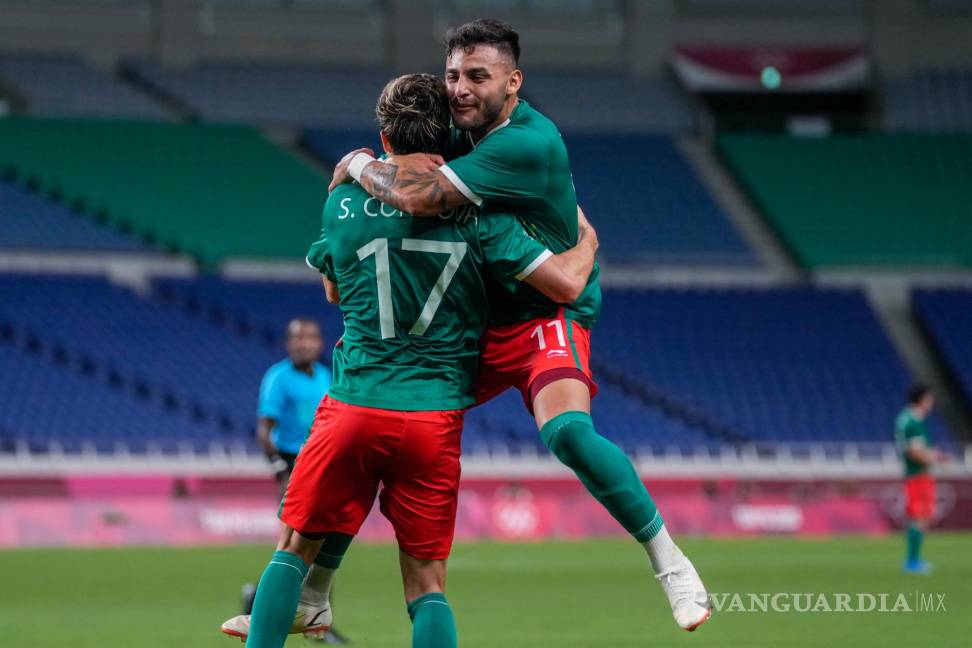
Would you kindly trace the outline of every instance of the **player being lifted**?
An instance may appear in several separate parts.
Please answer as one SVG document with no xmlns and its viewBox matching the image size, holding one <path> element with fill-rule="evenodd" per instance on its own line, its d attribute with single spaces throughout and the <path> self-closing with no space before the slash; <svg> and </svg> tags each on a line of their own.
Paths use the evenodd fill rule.
<svg viewBox="0 0 972 648">
<path fill-rule="evenodd" d="M 448 162 L 426 155 L 394 156 L 385 162 L 375 161 L 367 148 L 349 153 L 336 168 L 331 188 L 353 178 L 379 200 L 415 215 L 432 215 L 471 203 L 487 211 L 514 213 L 533 236 L 555 251 L 567 250 L 577 240 L 578 226 L 576 199 L 566 148 L 555 125 L 517 96 L 524 79 L 519 67 L 519 35 L 509 26 L 496 20 L 476 20 L 451 32 L 446 43 L 446 79 L 454 128 Z M 596 266 L 581 297 L 564 309 L 531 288 L 521 285 L 512 296 L 491 290 L 491 320 L 482 345 L 482 366 L 478 386 L 478 400 L 482 403 L 512 386 L 520 390 L 547 447 L 578 476 L 587 489 L 646 550 L 680 627 L 692 631 L 710 617 L 711 609 L 705 588 L 692 564 L 673 542 L 654 503 L 627 456 L 611 442 L 597 434 L 591 415 L 591 399 L 597 391 L 589 366 L 589 337 L 602 305 Z"/>
<path fill-rule="evenodd" d="M 523 280 L 554 301 L 570 303 L 581 293 L 593 268 L 597 237 L 589 230 L 573 248 L 557 256 L 526 233 L 514 216 L 497 214 L 481 219 L 475 206 L 461 207 L 434 219 L 416 218 L 370 197 L 358 184 L 337 186 L 325 204 L 321 237 L 308 254 L 308 262 L 323 273 L 328 300 L 340 304 L 346 328 L 333 353 L 333 382 L 316 415 L 312 431 L 297 460 L 279 514 L 285 526 L 276 550 L 260 581 L 251 618 L 239 617 L 237 636 L 247 636 L 247 647 L 280 648 L 297 618 L 309 620 L 295 631 L 330 626 L 329 586 L 335 572 L 379 493 L 380 510 L 392 522 L 398 542 L 406 603 L 413 624 L 412 647 L 445 648 L 457 645 L 455 623 L 444 593 L 446 564 L 453 538 L 460 467 L 459 460 L 463 410 L 474 403 L 474 385 L 479 363 L 479 340 L 486 326 L 488 307 L 484 273 L 511 291 Z M 443 81 L 431 75 L 407 75 L 391 81 L 382 92 L 377 109 L 383 144 L 389 153 L 440 152 L 449 134 L 449 105 Z M 312 587 L 301 588 L 312 562 L 317 573 Z"/>
</svg>

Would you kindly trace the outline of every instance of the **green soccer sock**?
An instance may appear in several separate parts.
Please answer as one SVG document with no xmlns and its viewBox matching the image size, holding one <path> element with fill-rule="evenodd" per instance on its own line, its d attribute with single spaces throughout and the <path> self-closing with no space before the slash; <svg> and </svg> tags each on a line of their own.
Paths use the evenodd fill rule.
<svg viewBox="0 0 972 648">
<path fill-rule="evenodd" d="M 906 556 L 908 561 L 915 561 L 919 560 L 924 533 L 920 528 L 913 524 L 908 526 L 906 533 L 907 547 L 907 552 Z"/>
<path fill-rule="evenodd" d="M 654 502 L 641 481 L 627 455 L 614 444 L 597 433 L 590 415 L 579 411 L 570 411 L 561 414 L 548 421 L 540 431 L 544 442 L 560 461 L 572 469 L 587 489 L 638 542 L 644 542 L 653 538 L 663 526 L 663 520 Z"/>
<path fill-rule="evenodd" d="M 455 648 L 457 644 L 457 632 L 454 618 L 445 596 L 441 593 L 428 593 L 408 603 L 407 610 L 413 624 L 412 643 L 412 648 Z"/>
<path fill-rule="evenodd" d="M 308 569 L 302 559 L 295 554 L 283 551 L 276 551 L 260 579 L 251 616 L 250 632 L 246 642 L 247 648 L 282 648 L 286 641 L 288 633 L 293 621 L 302 584 Z"/>
</svg>

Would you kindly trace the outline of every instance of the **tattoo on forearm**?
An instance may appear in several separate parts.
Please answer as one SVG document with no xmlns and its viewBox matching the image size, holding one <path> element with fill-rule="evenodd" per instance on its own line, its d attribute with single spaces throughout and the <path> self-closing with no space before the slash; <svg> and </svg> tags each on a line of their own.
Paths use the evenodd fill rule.
<svg viewBox="0 0 972 648">
<path fill-rule="evenodd" d="M 440 182 L 441 174 L 437 172 L 427 173 L 406 172 L 400 180 L 400 186 L 403 193 L 423 196 L 430 204 L 435 206 L 439 212 L 444 211 L 448 208 L 448 197 Z"/>
<path fill-rule="evenodd" d="M 420 172 L 405 170 L 401 173 L 398 165 L 387 163 L 377 165 L 370 165 L 366 167 L 361 177 L 363 187 L 372 195 L 380 201 L 398 208 L 402 208 L 404 197 L 420 197 L 423 203 L 432 206 L 429 211 L 444 212 L 450 207 L 449 200 L 455 190 L 451 183 L 438 172 Z"/>
<path fill-rule="evenodd" d="M 398 166 L 393 164 L 383 163 L 385 164 L 372 164 L 366 167 L 361 177 L 364 188 L 376 198 L 382 202 L 391 204 L 394 195 L 393 191 L 398 170 Z"/>
</svg>

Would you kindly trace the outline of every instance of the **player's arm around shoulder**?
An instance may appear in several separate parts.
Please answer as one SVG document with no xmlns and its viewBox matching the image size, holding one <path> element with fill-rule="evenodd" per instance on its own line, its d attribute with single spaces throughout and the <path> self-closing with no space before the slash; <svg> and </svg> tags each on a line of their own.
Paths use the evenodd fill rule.
<svg viewBox="0 0 972 648">
<path fill-rule="evenodd" d="M 350 153 L 336 166 L 329 189 L 333 191 L 342 184 L 355 180 L 370 194 L 382 202 L 414 216 L 433 216 L 471 202 L 441 171 L 444 161 L 440 156 L 421 153 L 392 156 L 383 161 L 377 160 L 365 150 L 358 150 Z"/>
<path fill-rule="evenodd" d="M 585 289 L 594 266 L 597 251 L 599 244 L 596 232 L 586 219 L 580 207 L 578 206 L 579 231 L 577 245 L 562 253 L 551 256 L 534 271 L 524 279 L 527 283 L 558 303 L 568 304 L 577 300 Z"/>
<path fill-rule="evenodd" d="M 592 267 L 597 246 L 597 239 L 593 231 L 583 234 L 575 247 L 556 256 L 544 245 L 530 236 L 516 218 L 508 214 L 493 214 L 487 217 L 478 219 L 481 243 L 489 270 L 499 283 L 512 292 L 521 281 L 533 287 L 555 302 L 562 303 L 573 303 L 584 290 Z"/>
</svg>

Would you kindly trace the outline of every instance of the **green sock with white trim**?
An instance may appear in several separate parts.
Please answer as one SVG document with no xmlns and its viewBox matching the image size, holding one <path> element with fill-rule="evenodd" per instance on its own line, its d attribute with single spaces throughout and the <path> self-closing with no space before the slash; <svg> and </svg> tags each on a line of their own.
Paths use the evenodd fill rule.
<svg viewBox="0 0 972 648">
<path fill-rule="evenodd" d="M 644 543 L 655 537 L 663 527 L 663 520 L 655 504 L 626 454 L 612 442 L 597 434 L 591 415 L 580 411 L 571 411 L 560 414 L 549 421 L 539 430 L 544 442 L 560 461 L 572 469 L 587 489 L 638 542 Z"/>
<path fill-rule="evenodd" d="M 308 569 L 302 559 L 295 554 L 284 551 L 276 551 L 263 574 L 259 583 L 250 620 L 250 631 L 246 643 L 247 648 L 282 648 L 286 641 L 288 633 L 293 621 L 303 581 Z"/>
<path fill-rule="evenodd" d="M 407 607 L 408 613 L 413 623 L 412 648 L 457 648 L 457 632 L 454 617 L 443 593 L 428 593 L 408 603 Z"/>
</svg>

